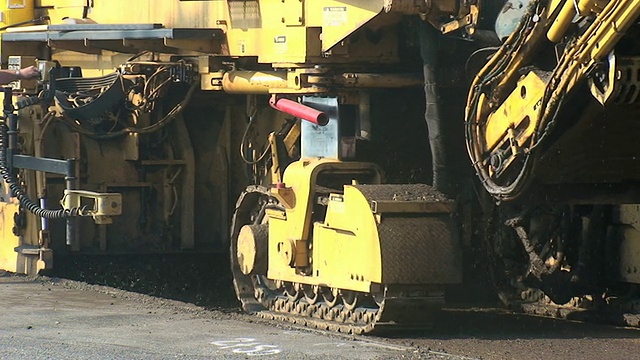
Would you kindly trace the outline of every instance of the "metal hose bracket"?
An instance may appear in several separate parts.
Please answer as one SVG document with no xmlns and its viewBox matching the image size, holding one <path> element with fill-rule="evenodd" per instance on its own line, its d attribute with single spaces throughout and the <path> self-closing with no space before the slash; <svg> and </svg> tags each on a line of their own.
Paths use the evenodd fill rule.
<svg viewBox="0 0 640 360">
<path fill-rule="evenodd" d="M 13 151 L 15 147 L 10 144 L 8 122 L 11 126 L 11 132 L 17 134 L 17 126 L 15 110 L 12 104 L 12 88 L 4 88 L 4 118 L 0 126 L 0 175 L 7 184 L 11 194 L 16 198 L 25 209 L 39 217 L 50 219 L 66 218 L 78 216 L 82 213 L 83 209 L 79 208 L 51 210 L 42 208 L 28 197 L 24 188 L 19 184 L 18 180 L 13 172 L 13 168 L 10 164 L 13 157 Z"/>
</svg>

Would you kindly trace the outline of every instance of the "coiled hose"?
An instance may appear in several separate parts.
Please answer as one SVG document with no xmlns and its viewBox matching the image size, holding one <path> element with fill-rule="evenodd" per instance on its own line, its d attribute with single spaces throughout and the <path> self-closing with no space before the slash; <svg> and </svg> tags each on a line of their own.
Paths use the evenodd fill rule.
<svg viewBox="0 0 640 360">
<path fill-rule="evenodd" d="M 8 132 L 6 124 L 0 124 L 0 174 L 9 187 L 11 191 L 25 209 L 37 216 L 48 219 L 58 219 L 79 216 L 85 211 L 84 207 L 78 208 L 53 210 L 45 209 L 41 207 L 30 199 L 22 187 L 18 183 L 18 181 L 7 166 L 6 162 L 5 141 L 8 137 Z"/>
<path fill-rule="evenodd" d="M 16 109 L 19 110 L 25 108 L 29 106 L 34 105 L 39 103 L 41 99 L 39 97 L 35 96 L 29 96 L 27 97 L 22 97 L 17 101 L 16 105 Z"/>
</svg>

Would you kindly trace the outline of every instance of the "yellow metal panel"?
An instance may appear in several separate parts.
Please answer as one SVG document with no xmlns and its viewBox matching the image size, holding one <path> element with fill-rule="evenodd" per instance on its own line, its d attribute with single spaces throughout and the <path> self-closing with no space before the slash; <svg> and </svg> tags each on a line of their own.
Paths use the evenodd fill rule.
<svg viewBox="0 0 640 360">
<path fill-rule="evenodd" d="M 6 1 L 0 1 L 0 26 L 3 27 L 30 20 L 35 18 L 34 9 L 34 0 L 8 0 Z"/>
<path fill-rule="evenodd" d="M 287 185 L 294 189 L 296 194 L 295 205 L 292 209 L 287 209 L 286 216 L 269 216 L 269 260 L 268 278 L 317 285 L 329 284 L 336 287 L 358 291 L 368 291 L 372 282 L 381 282 L 382 270 L 380 248 L 376 220 L 365 197 L 354 186 L 345 186 L 343 195 L 334 193 L 330 198 L 324 223 L 313 223 L 313 235 L 309 234 L 311 223 L 311 209 L 310 202 L 315 191 L 315 178 L 321 170 L 331 171 L 349 167 L 354 165 L 328 160 L 298 161 L 287 168 L 284 179 Z M 294 252 L 292 247 L 296 241 L 298 246 L 305 246 L 305 242 L 300 243 L 300 238 L 305 240 L 313 238 L 312 261 L 311 265 L 313 272 L 312 276 L 299 275 L 290 265 L 294 260 L 288 255 Z M 357 166 L 351 169 L 357 172 Z M 295 259 L 296 264 L 301 259 Z"/>
<path fill-rule="evenodd" d="M 317 223 L 314 230 L 314 262 L 314 283 L 320 284 L 330 284 L 335 287 L 357 291 L 368 292 L 372 282 L 377 283 L 381 281 L 381 260 L 377 239 L 367 239 L 334 229 L 325 227 Z M 376 243 L 370 242 L 370 240 L 375 240 Z"/>
<path fill-rule="evenodd" d="M 260 2 L 260 8 L 261 28 L 238 28 L 233 25 L 233 19 L 230 19 L 231 29 L 227 32 L 229 51 L 232 56 L 259 56 L 259 62 L 266 63 L 304 63 L 311 57 L 321 57 L 321 51 L 325 51 L 339 43 L 347 36 L 365 24 L 381 12 L 383 2 L 362 0 L 346 2 L 336 1 L 310 1 L 300 2 L 295 6 L 283 11 L 282 5 L 295 0 L 289 0 L 283 4 L 281 0 L 266 0 Z M 293 26 L 295 21 L 298 17 L 300 26 Z M 301 6 L 303 10 L 303 16 L 298 16 Z M 321 47 L 315 44 L 321 41 Z"/>
<path fill-rule="evenodd" d="M 227 40 L 229 52 L 232 56 L 257 56 L 261 49 L 260 36 L 260 31 L 256 30 L 238 30 L 230 29 L 227 33 Z"/>
<path fill-rule="evenodd" d="M 110 0 L 108 1 L 94 1 L 94 7 L 90 9 L 88 17 L 99 23 L 108 24 L 147 23 L 160 23 L 167 27 L 198 28 L 215 28 L 217 21 L 227 19 L 226 1 L 185 2 L 174 0 L 135 0 L 135 9 L 132 9 L 130 0 Z M 62 17 L 81 18 L 86 1 L 82 0 L 71 0 L 63 1 L 41 0 L 42 6 L 52 6 L 47 11 L 51 18 L 53 24 L 62 23 Z"/>
<path fill-rule="evenodd" d="M 265 29 L 263 32 L 262 51 L 259 55 L 259 62 L 269 63 L 276 62 L 288 62 L 301 63 L 306 61 L 307 55 L 307 44 L 306 31 L 304 27 L 288 28 L 281 30 L 271 30 Z"/>
<path fill-rule="evenodd" d="M 538 113 L 540 109 L 539 101 L 543 96 L 546 84 L 535 73 L 530 72 L 518 84 L 516 88 L 503 104 L 490 116 L 487 122 L 485 133 L 485 138 L 487 149 L 493 149 L 506 138 L 508 129 L 516 129 L 515 135 L 520 147 L 527 141 L 534 131 L 538 118 Z"/>
<path fill-rule="evenodd" d="M 325 224 L 322 226 L 328 229 L 333 229 L 334 236 L 329 238 L 321 238 L 314 235 L 314 247 L 323 246 L 330 247 L 337 250 L 334 255 L 338 258 L 330 261 L 343 264 L 336 268 L 345 273 L 353 275 L 357 278 L 372 282 L 381 282 L 382 270 L 380 248 L 376 220 L 366 199 L 358 189 L 352 186 L 344 186 L 344 196 L 333 196 L 329 202 Z M 340 238 L 349 233 L 349 241 Z"/>
<path fill-rule="evenodd" d="M 312 209 L 309 205 L 312 197 L 315 186 L 315 173 L 322 165 L 340 164 L 336 160 L 321 159 L 317 160 L 303 160 L 292 163 L 287 168 L 284 175 L 284 181 L 287 187 L 291 187 L 296 195 L 295 202 L 295 206 L 291 209 L 287 209 L 287 222 L 286 229 L 278 238 L 284 237 L 295 240 L 304 240 L 308 239 L 310 228 L 310 222 L 307 221 L 310 217 Z M 270 239 L 271 237 L 271 229 L 275 227 L 270 224 Z"/>
<path fill-rule="evenodd" d="M 14 249 L 20 245 L 20 239 L 13 234 L 14 214 L 19 211 L 19 206 L 15 203 L 10 203 L 0 202 L 0 269 L 2 269 L 13 272 L 20 272 L 18 266 L 19 255 Z"/>
<path fill-rule="evenodd" d="M 304 240 L 308 239 L 311 225 L 309 219 L 311 218 L 312 208 L 310 204 L 315 191 L 316 183 L 316 179 L 319 173 L 324 172 L 328 174 L 334 172 L 351 173 L 356 174 L 361 171 L 366 171 L 370 172 L 378 169 L 375 165 L 367 163 L 358 163 L 354 162 L 346 163 L 333 159 L 321 158 L 315 158 L 311 159 L 304 159 L 290 164 L 285 171 L 284 180 L 286 186 L 292 188 L 295 194 L 295 207 L 286 210 L 288 224 L 287 229 L 287 238 L 295 240 Z"/>
<path fill-rule="evenodd" d="M 74 7 L 84 7 L 88 1 L 85 0 L 36 0 L 36 6 L 41 7 L 59 7 L 63 8 Z"/>
<path fill-rule="evenodd" d="M 7 8 L 10 9 L 19 9 L 26 8 L 28 7 L 33 9 L 33 0 L 7 0 Z"/>
<path fill-rule="evenodd" d="M 92 55 L 82 54 L 70 51 L 62 51 L 60 52 L 56 52 L 54 58 L 62 64 L 72 64 L 82 68 L 83 76 L 90 77 L 94 77 L 106 75 L 113 72 L 113 69 L 125 62 L 132 55 L 128 54 L 119 54 L 107 52 L 102 55 Z"/>
<path fill-rule="evenodd" d="M 50 17 L 52 24 L 58 24 L 63 22 L 63 17 L 77 18 L 81 18 L 83 13 L 84 8 L 86 5 L 86 0 L 39 0 L 35 2 L 37 7 L 45 8 L 44 12 Z"/>
<path fill-rule="evenodd" d="M 263 63 L 284 62 L 300 63 L 305 61 L 307 57 L 307 29 L 302 26 L 304 19 L 303 2 L 296 0 L 266 0 L 260 2 L 259 18 L 261 27 L 250 28 L 248 23 L 241 27 L 235 26 L 239 21 L 233 18 L 229 19 L 230 27 L 227 33 L 229 52 L 232 56 L 259 56 L 258 61 Z"/>
<path fill-rule="evenodd" d="M 304 24 L 304 14 L 303 10 L 304 4 L 304 0 L 281 0 L 280 3 L 281 4 L 279 8 L 281 16 L 281 22 L 288 26 L 299 26 Z"/>
<path fill-rule="evenodd" d="M 347 2 L 343 1 L 310 1 L 307 11 L 309 22 L 314 25 L 321 25 L 323 29 L 322 34 L 322 50 L 325 52 L 340 42 L 347 36 L 362 26 L 382 11 L 384 2 L 383 1 L 363 0 L 352 0 Z"/>
<path fill-rule="evenodd" d="M 305 63 L 314 59 L 320 59 L 323 51 L 333 48 L 334 53 L 352 54 L 348 44 L 341 45 L 342 40 L 382 12 L 384 0 L 369 1 L 365 0 L 337 1 L 303 0 L 265 0 L 253 2 L 209 1 L 204 2 L 136 0 L 136 11 L 131 11 L 130 0 L 95 1 L 95 6 L 89 10 L 88 17 L 98 23 L 107 24 L 125 24 L 158 23 L 166 27 L 181 28 L 220 28 L 226 32 L 227 42 L 219 52 L 233 56 L 258 56 L 261 63 Z M 43 0 L 40 5 L 52 7 L 40 11 L 50 16 L 53 24 L 61 23 L 65 17 L 74 18 L 82 18 L 85 1 L 57 1 Z M 360 57 L 367 57 L 367 54 L 356 54 Z M 380 54 L 369 55 L 378 59 Z"/>
<path fill-rule="evenodd" d="M 275 239 L 276 234 L 270 233 L 269 239 L 269 278 L 315 285 L 324 285 L 329 284 L 333 287 L 368 292 L 372 283 L 380 283 L 382 276 L 382 267 L 380 249 L 375 218 L 369 209 L 367 201 L 357 189 L 348 186 L 345 190 L 345 201 L 331 201 L 327 213 L 327 220 L 325 224 L 315 223 L 313 229 L 313 251 L 312 276 L 307 276 L 296 274 L 295 269 L 288 265 L 288 259 L 283 258 L 278 252 L 277 244 L 283 238 Z M 287 226 L 287 221 L 270 218 L 270 232 L 272 227 L 282 229 Z"/>
<path fill-rule="evenodd" d="M 267 28 L 260 30 L 253 29 L 244 31 L 235 29 L 231 30 L 227 33 L 229 52 L 232 56 L 259 56 L 258 61 L 262 63 L 281 63 L 285 62 L 298 63 L 306 62 L 307 56 L 307 30 L 303 27 L 287 27 L 281 24 L 278 28 Z"/>
</svg>

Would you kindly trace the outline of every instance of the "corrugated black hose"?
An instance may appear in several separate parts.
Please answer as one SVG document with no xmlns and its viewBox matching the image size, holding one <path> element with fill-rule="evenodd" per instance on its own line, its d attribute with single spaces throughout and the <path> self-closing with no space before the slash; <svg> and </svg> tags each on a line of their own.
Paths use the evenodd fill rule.
<svg viewBox="0 0 640 360">
<path fill-rule="evenodd" d="M 0 126 L 0 175 L 8 185 L 10 190 L 14 196 L 18 199 L 20 203 L 25 209 L 39 217 L 50 219 L 57 219 L 78 216 L 85 210 L 83 207 L 79 208 L 51 210 L 43 208 L 31 200 L 25 192 L 22 186 L 20 186 L 16 177 L 11 172 L 7 165 L 6 156 L 6 150 L 8 138 L 8 131 L 6 123 L 2 123 Z"/>
</svg>

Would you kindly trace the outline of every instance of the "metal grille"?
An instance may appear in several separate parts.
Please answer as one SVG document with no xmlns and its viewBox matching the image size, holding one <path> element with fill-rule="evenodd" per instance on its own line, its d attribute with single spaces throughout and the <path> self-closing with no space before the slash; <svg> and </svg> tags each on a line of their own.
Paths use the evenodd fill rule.
<svg viewBox="0 0 640 360">
<path fill-rule="evenodd" d="M 640 58 L 634 57 L 630 58 L 618 58 L 617 73 L 618 78 L 619 78 L 614 95 L 614 102 L 617 104 L 629 104 L 638 103 L 640 96 Z"/>
<path fill-rule="evenodd" d="M 383 284 L 453 284 L 461 281 L 462 257 L 459 238 L 456 226 L 450 214 L 405 214 L 400 216 L 392 214 L 382 214 L 382 220 L 378 227 L 383 273 Z M 384 185 L 361 185 L 357 186 L 369 203 L 376 201 L 421 201 L 433 203 L 453 203 L 432 187 L 424 184 L 416 184 L 394 185 L 386 184 Z"/>
<path fill-rule="evenodd" d="M 261 28 L 261 20 L 260 9 L 258 0 L 229 0 L 228 3 L 231 22 L 231 27 L 240 29 L 257 28 Z"/>
<path fill-rule="evenodd" d="M 383 215 L 383 219 L 378 228 L 382 258 L 383 278 L 383 283 L 392 284 L 453 284 L 461 281 L 462 256 L 458 236 L 454 223 L 449 215 L 441 215 L 417 217 L 396 217 Z"/>
</svg>

